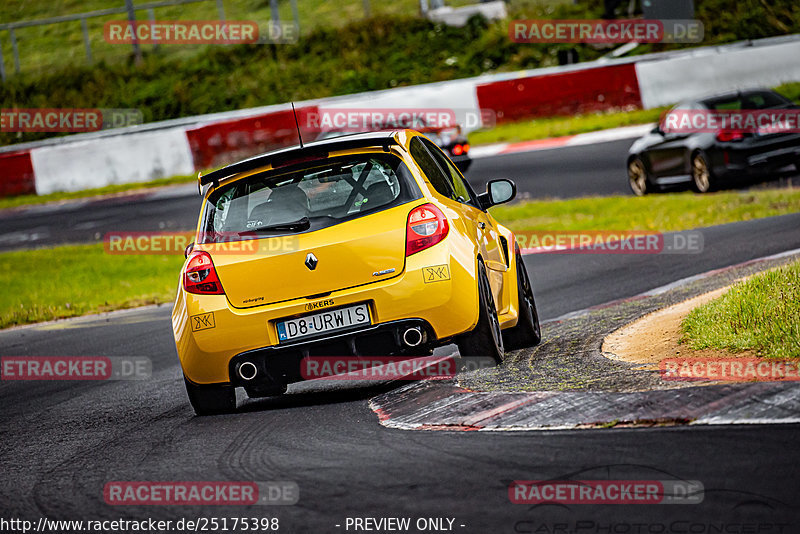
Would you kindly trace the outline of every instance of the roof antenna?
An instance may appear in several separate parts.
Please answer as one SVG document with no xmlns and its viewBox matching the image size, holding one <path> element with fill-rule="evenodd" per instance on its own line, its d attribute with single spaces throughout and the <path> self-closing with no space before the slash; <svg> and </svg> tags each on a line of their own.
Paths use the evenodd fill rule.
<svg viewBox="0 0 800 534">
<path fill-rule="evenodd" d="M 294 117 L 298 135 L 300 143 L 300 148 L 302 149 L 304 145 L 303 144 L 302 136 L 300 130 L 294 103 L 292 102 L 291 104 Z"/>
</svg>

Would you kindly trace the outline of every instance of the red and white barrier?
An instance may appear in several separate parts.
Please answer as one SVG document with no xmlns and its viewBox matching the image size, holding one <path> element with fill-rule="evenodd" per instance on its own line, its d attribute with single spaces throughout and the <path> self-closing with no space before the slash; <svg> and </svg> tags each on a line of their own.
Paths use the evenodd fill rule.
<svg viewBox="0 0 800 534">
<path fill-rule="evenodd" d="M 192 174 L 195 169 L 184 128 L 173 128 L 130 135 L 120 135 L 34 148 L 29 152 L 35 176 L 35 190 L 38 195 L 61 191 L 74 191 L 102 187 L 108 185 L 148 181 L 169 176 Z"/>
<path fill-rule="evenodd" d="M 14 152 L 0 153 L 0 197 L 21 195 L 24 194 L 32 194 L 36 192 L 35 185 L 35 176 L 32 164 L 29 150 L 23 150 Z"/>
<path fill-rule="evenodd" d="M 295 144 L 298 142 L 295 120 L 292 111 L 288 109 L 243 118 L 219 121 L 187 129 L 186 134 L 193 158 L 195 169 L 205 169 L 219 166 L 260 153 Z M 306 142 L 313 140 L 316 134 L 303 126 L 308 122 L 304 119 L 308 113 L 316 111 L 317 106 L 304 106 L 297 108 L 298 122 Z"/>
<path fill-rule="evenodd" d="M 599 66 L 591 68 L 578 68 L 565 72 L 532 76 L 483 84 L 476 87 L 478 101 L 481 108 L 487 108 L 495 111 L 498 123 L 516 121 L 528 118 L 585 113 L 617 108 L 642 107 L 635 65 L 629 63 L 619 65 Z"/>
</svg>

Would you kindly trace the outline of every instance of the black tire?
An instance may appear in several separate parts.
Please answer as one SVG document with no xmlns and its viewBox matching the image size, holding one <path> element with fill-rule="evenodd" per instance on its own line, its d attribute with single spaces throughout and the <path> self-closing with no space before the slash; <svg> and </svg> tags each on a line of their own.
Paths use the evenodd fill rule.
<svg viewBox="0 0 800 534">
<path fill-rule="evenodd" d="M 461 357 L 492 357 L 498 363 L 502 361 L 504 350 L 503 339 L 492 291 L 485 270 L 484 263 L 479 259 L 477 271 L 479 299 L 479 319 L 474 329 L 460 337 L 457 342 Z"/>
<path fill-rule="evenodd" d="M 710 167 L 709 167 L 707 157 L 701 152 L 697 152 L 692 156 L 691 165 L 692 188 L 695 192 L 704 193 L 714 191 L 716 187 L 715 180 Z"/>
<path fill-rule="evenodd" d="M 644 196 L 657 191 L 657 189 L 650 179 L 643 161 L 638 156 L 631 159 L 628 164 L 628 173 L 629 185 L 632 191 L 635 196 Z"/>
<path fill-rule="evenodd" d="M 531 283 L 518 246 L 514 249 L 517 259 L 517 279 L 520 316 L 516 326 L 504 332 L 504 344 L 506 350 L 515 350 L 537 346 L 541 341 L 541 329 Z"/>
<path fill-rule="evenodd" d="M 227 385 L 197 385 L 190 382 L 184 377 L 188 397 L 191 405 L 198 416 L 228 413 L 235 411 L 236 407 L 236 401 L 235 388 Z"/>
</svg>

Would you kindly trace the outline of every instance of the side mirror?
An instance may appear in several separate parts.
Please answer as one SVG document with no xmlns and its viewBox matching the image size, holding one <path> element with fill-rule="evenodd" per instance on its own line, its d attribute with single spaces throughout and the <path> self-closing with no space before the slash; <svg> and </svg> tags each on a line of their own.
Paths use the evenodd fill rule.
<svg viewBox="0 0 800 534">
<path fill-rule="evenodd" d="M 656 125 L 651 132 L 651 133 L 655 134 L 664 135 L 664 131 L 661 129 L 660 125 Z"/>
<path fill-rule="evenodd" d="M 185 254 L 184 252 L 185 258 L 192 252 L 192 251 L 194 247 L 194 242 L 190 242 L 185 249 Z"/>
<path fill-rule="evenodd" d="M 516 194 L 516 186 L 513 181 L 506 179 L 493 180 L 487 183 L 487 192 L 479 196 L 480 202 L 485 209 L 495 205 L 508 202 L 515 198 Z"/>
</svg>

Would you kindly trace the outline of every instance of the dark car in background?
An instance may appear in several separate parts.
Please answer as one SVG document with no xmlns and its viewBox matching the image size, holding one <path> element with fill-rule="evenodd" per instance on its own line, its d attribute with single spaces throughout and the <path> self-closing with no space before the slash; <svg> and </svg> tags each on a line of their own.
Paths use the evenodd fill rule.
<svg viewBox="0 0 800 534">
<path fill-rule="evenodd" d="M 463 133 L 460 125 L 450 127 L 440 128 L 429 126 L 422 124 L 414 127 L 414 129 L 422 133 L 447 154 L 451 160 L 462 174 L 466 173 L 472 162 L 469 153 L 470 147 L 467 138 Z M 323 140 L 350 134 L 354 132 L 349 131 L 335 130 L 325 130 L 318 135 L 316 140 Z"/>
<path fill-rule="evenodd" d="M 627 161 L 629 184 L 634 194 L 640 196 L 666 188 L 689 185 L 697 192 L 705 193 L 742 178 L 762 178 L 788 170 L 800 170 L 800 133 L 795 129 L 790 131 L 754 130 L 724 128 L 717 131 L 671 131 L 670 114 L 716 114 L 721 116 L 735 112 L 742 114 L 799 109 L 796 105 L 782 96 L 767 89 L 753 89 L 716 95 L 700 100 L 680 103 L 663 116 L 657 127 L 634 143 L 630 149 Z"/>
<path fill-rule="evenodd" d="M 468 155 L 470 148 L 467 137 L 463 134 L 460 125 L 455 127 L 438 129 L 434 128 L 427 128 L 420 131 L 443 150 L 450 158 L 462 174 L 465 174 L 471 164 L 471 157 Z"/>
</svg>

